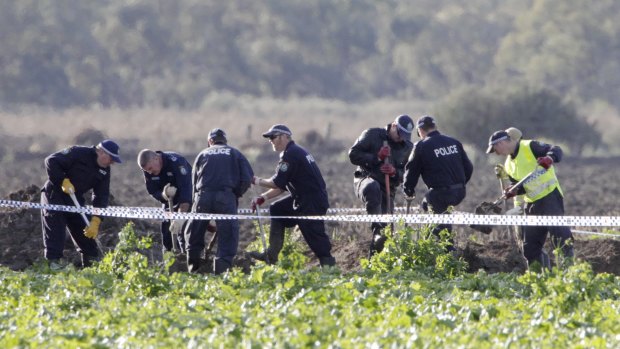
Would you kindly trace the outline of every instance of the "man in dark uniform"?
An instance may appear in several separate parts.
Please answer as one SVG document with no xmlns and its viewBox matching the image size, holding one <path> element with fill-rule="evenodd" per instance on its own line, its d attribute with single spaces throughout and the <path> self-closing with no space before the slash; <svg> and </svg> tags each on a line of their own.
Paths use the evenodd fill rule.
<svg viewBox="0 0 620 349">
<path fill-rule="evenodd" d="M 473 171 L 473 166 L 462 145 L 458 140 L 440 133 L 433 117 L 426 115 L 417 120 L 416 127 L 421 140 L 416 143 L 406 165 L 404 188 L 405 196 L 415 197 L 415 188 L 421 175 L 428 189 L 422 202 L 422 208 L 425 212 L 430 211 L 437 214 L 447 214 L 449 206 L 455 206 L 462 202 L 466 195 L 466 184 L 471 178 Z M 438 224 L 432 232 L 437 236 L 445 228 L 450 234 L 453 227 L 449 224 Z M 455 246 L 449 246 L 448 250 L 453 251 Z"/>
<path fill-rule="evenodd" d="M 192 212 L 201 213 L 228 214 L 237 214 L 238 200 L 249 188 L 253 177 L 253 171 L 248 161 L 242 153 L 236 149 L 227 145 L 226 133 L 221 128 L 215 128 L 209 132 L 209 147 L 203 150 L 195 160 L 192 175 L 194 194 L 194 200 Z M 237 252 L 239 240 L 239 220 L 215 220 L 218 233 L 217 244 L 217 251 L 214 263 L 214 274 L 220 274 L 231 268 L 233 260 Z M 201 256 L 205 246 L 204 237 L 209 222 L 205 220 L 190 220 L 186 233 L 188 272 L 197 272 L 201 263 Z"/>
<path fill-rule="evenodd" d="M 184 157 L 177 153 L 171 152 L 154 151 L 147 149 L 143 149 L 138 155 L 137 161 L 143 173 L 147 191 L 154 199 L 161 203 L 163 208 L 170 211 L 189 212 L 192 200 L 192 184 L 191 175 L 192 167 Z M 173 246 L 172 235 L 170 230 L 171 224 L 171 220 L 163 220 L 160 227 L 162 238 L 162 242 L 165 251 L 173 251 Z M 183 253 L 185 246 L 183 233 L 184 229 L 181 227 L 181 233 L 177 235 L 179 246 Z"/>
<path fill-rule="evenodd" d="M 73 146 L 52 154 L 44 160 L 48 178 L 42 189 L 41 204 L 46 205 L 58 205 L 73 206 L 74 203 L 69 195 L 74 194 L 82 207 L 85 201 L 83 195 L 89 190 L 93 189 L 92 200 L 93 207 L 102 208 L 108 207 L 110 179 L 110 167 L 114 162 L 121 163 L 119 152 L 119 146 L 111 140 L 104 140 L 95 147 Z M 62 259 L 67 228 L 82 257 L 82 266 L 90 266 L 91 261 L 100 259 L 100 254 L 95 240 L 97 236 L 101 219 L 97 216 L 92 216 L 88 228 L 80 214 L 60 211 L 53 211 L 42 209 L 42 220 L 43 240 L 45 248 L 45 257 L 52 269 L 61 269 L 66 265 L 66 261 Z"/>
<path fill-rule="evenodd" d="M 514 184 L 533 173 L 529 180 L 517 189 L 512 186 L 505 189 L 504 195 L 509 198 L 522 195 L 525 202 L 525 215 L 556 216 L 564 216 L 563 193 L 556 176 L 554 163 L 560 163 L 563 153 L 560 147 L 533 140 L 511 138 L 507 131 L 496 131 L 490 138 L 487 153 L 495 153 L 500 156 L 507 155 L 504 166 L 510 181 Z M 560 247 L 565 257 L 572 258 L 574 254 L 572 233 L 569 227 L 525 226 L 522 228 L 524 240 L 523 251 L 525 257 L 530 265 L 534 262 L 538 262 L 546 268 L 550 268 L 549 258 L 543 248 L 548 232 L 552 237 L 552 242 L 555 247 Z"/>
<path fill-rule="evenodd" d="M 270 216 L 318 216 L 325 215 L 329 206 L 326 185 L 313 156 L 292 140 L 292 133 L 287 126 L 279 124 L 272 127 L 262 135 L 271 142 L 274 151 L 280 152 L 280 160 L 275 173 L 271 178 L 265 179 L 254 177 L 252 183 L 270 189 L 253 200 L 251 207 L 255 210 L 267 200 L 274 198 L 287 191 L 291 195 L 271 203 L 270 208 Z M 307 243 L 319 260 L 321 266 L 334 266 L 336 261 L 331 254 L 331 242 L 325 231 L 324 220 L 290 219 L 271 219 L 268 251 L 261 253 L 254 251 L 249 253 L 251 257 L 256 259 L 274 264 L 278 261 L 279 254 L 283 246 L 285 229 L 297 225 Z"/>
<path fill-rule="evenodd" d="M 363 132 L 349 151 L 349 156 L 351 163 L 358 166 L 354 174 L 354 184 L 357 197 L 362 200 L 368 214 L 382 214 L 393 213 L 394 201 L 396 189 L 402 182 L 405 164 L 413 146 L 410 140 L 414 126 L 411 118 L 407 115 L 400 115 L 391 123 L 384 128 L 370 128 Z M 386 238 L 383 233 L 386 223 L 372 222 L 371 227 L 373 236 L 370 248 L 370 256 L 382 250 Z M 386 176 L 389 176 L 389 185 L 390 195 L 387 199 Z M 388 199 L 390 211 L 388 211 L 388 206 Z"/>
</svg>

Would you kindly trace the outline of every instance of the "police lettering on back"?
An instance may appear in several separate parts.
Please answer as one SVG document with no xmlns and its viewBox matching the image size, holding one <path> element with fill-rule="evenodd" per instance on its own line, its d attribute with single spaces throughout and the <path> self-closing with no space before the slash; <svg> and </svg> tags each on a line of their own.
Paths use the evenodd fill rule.
<svg viewBox="0 0 620 349">
<path fill-rule="evenodd" d="M 217 155 L 221 154 L 226 155 L 230 155 L 231 149 L 232 148 L 224 147 L 211 147 L 213 148 L 208 148 L 205 150 L 205 154 L 212 155 Z"/>
<path fill-rule="evenodd" d="M 310 163 L 314 163 L 315 161 L 312 155 L 310 154 L 309 153 L 306 157 L 307 161 Z"/>
<path fill-rule="evenodd" d="M 434 149 L 435 156 L 438 158 L 440 157 L 438 156 L 445 156 L 454 154 L 458 154 L 458 150 L 456 145 L 454 145 L 447 147 L 443 147 Z"/>
</svg>

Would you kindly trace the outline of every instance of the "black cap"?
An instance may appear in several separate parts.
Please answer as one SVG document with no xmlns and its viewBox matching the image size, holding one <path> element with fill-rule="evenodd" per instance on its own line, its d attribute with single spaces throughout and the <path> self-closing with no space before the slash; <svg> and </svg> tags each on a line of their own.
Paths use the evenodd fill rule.
<svg viewBox="0 0 620 349">
<path fill-rule="evenodd" d="M 494 152 L 494 148 L 493 146 L 501 141 L 505 140 L 509 140 L 510 138 L 509 134 L 505 131 L 503 130 L 499 130 L 501 131 L 497 131 L 492 134 L 489 140 L 487 151 L 485 152 L 489 154 Z"/>
<path fill-rule="evenodd" d="M 111 140 L 107 139 L 108 140 L 104 140 L 100 143 L 99 143 L 97 147 L 101 149 L 109 155 L 112 159 L 114 161 L 118 163 L 122 163 L 119 152 L 120 148 L 117 143 Z"/>
<path fill-rule="evenodd" d="M 434 128 L 436 125 L 435 121 L 433 117 L 429 115 L 424 115 L 417 120 L 416 125 L 417 128 L 428 127 Z"/>
<path fill-rule="evenodd" d="M 209 133 L 209 139 L 216 141 L 226 141 L 226 134 L 224 130 L 220 128 L 213 128 Z"/>
<path fill-rule="evenodd" d="M 292 136 L 292 133 L 288 127 L 284 125 L 280 124 L 276 124 L 276 125 L 271 126 L 271 128 L 266 132 L 262 134 L 263 137 L 268 138 L 275 135 L 284 134 L 291 136 Z"/>
<path fill-rule="evenodd" d="M 410 141 L 412 132 L 414 127 L 413 126 L 413 120 L 407 115 L 401 115 L 396 118 L 394 123 L 398 126 L 397 127 L 398 133 L 401 138 L 407 141 Z"/>
</svg>

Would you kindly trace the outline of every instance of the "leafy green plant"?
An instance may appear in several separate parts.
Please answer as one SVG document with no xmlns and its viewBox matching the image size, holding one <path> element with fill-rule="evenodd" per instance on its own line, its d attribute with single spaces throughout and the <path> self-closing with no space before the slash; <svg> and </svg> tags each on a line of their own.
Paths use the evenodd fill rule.
<svg viewBox="0 0 620 349">
<path fill-rule="evenodd" d="M 398 228 L 393 231 L 386 229 L 387 240 L 383 251 L 372 256 L 370 260 L 362 260 L 362 266 L 367 269 L 382 272 L 412 270 L 419 270 L 436 277 L 451 278 L 461 275 L 467 270 L 467 263 L 462 259 L 457 257 L 452 253 L 447 253 L 447 248 L 451 245 L 449 233 L 445 229 L 441 232 L 438 240 L 432 233 L 433 226 L 422 227 L 417 230 L 410 227 L 406 227 L 401 223 Z"/>
</svg>

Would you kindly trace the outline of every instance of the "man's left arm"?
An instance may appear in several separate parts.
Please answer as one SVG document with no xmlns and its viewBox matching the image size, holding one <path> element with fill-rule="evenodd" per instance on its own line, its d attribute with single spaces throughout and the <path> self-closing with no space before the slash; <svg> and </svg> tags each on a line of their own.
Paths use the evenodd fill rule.
<svg viewBox="0 0 620 349">
<path fill-rule="evenodd" d="M 464 149 L 463 145 L 459 142 L 458 144 L 459 150 L 462 155 L 463 168 L 464 168 L 465 175 L 465 179 L 466 179 L 465 183 L 469 182 L 472 176 L 473 172 L 473 165 L 467 154 Z"/>
<path fill-rule="evenodd" d="M 174 172 L 175 184 L 177 188 L 176 196 L 177 198 L 176 203 L 180 204 L 187 204 L 188 207 L 192 199 L 192 169 L 189 164 L 190 163 L 185 162 L 174 166 Z"/>
</svg>

